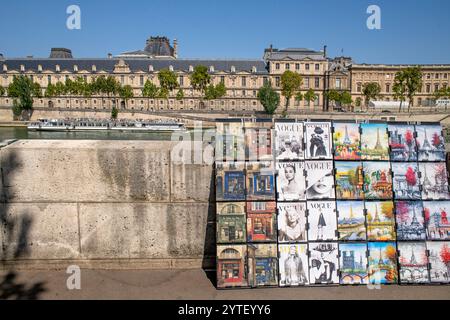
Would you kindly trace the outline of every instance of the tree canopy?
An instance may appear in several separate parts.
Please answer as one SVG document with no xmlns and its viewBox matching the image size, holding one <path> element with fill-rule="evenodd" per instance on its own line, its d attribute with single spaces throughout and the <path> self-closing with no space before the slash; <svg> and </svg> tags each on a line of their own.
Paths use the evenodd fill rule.
<svg viewBox="0 0 450 320">
<path fill-rule="evenodd" d="M 190 79 L 192 87 L 196 90 L 198 90 L 204 95 L 207 88 L 211 81 L 211 77 L 208 72 L 208 70 L 206 66 L 199 65 L 194 68 L 194 70 L 192 74 L 191 73 Z"/>
<path fill-rule="evenodd" d="M 257 96 L 258 99 L 263 106 L 265 111 L 270 115 L 274 114 L 280 102 L 280 96 L 272 87 L 270 83 L 265 83 L 264 86 L 259 89 Z"/>
<path fill-rule="evenodd" d="M 302 78 L 300 74 L 293 72 L 288 70 L 283 73 L 281 77 L 281 92 L 283 96 L 284 96 L 286 100 L 285 111 L 286 113 L 289 106 L 290 99 L 301 90 L 302 80 Z"/>
</svg>

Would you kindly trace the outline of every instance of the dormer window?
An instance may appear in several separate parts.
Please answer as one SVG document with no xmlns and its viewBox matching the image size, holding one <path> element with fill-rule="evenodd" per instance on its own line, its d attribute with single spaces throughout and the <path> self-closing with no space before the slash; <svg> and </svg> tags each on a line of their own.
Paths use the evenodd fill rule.
<svg viewBox="0 0 450 320">
<path fill-rule="evenodd" d="M 149 72 L 153 72 L 154 70 L 154 69 L 153 65 L 149 65 Z"/>
<path fill-rule="evenodd" d="M 210 66 L 209 70 L 212 74 L 214 71 L 214 66 Z"/>
<path fill-rule="evenodd" d="M 42 65 L 38 65 L 38 72 L 42 72 Z"/>
<path fill-rule="evenodd" d="M 92 72 L 96 72 L 97 70 L 96 65 L 92 65 Z"/>
<path fill-rule="evenodd" d="M 169 71 L 172 71 L 173 73 L 174 69 L 172 65 L 171 64 L 169 67 Z"/>
<path fill-rule="evenodd" d="M 256 66 L 253 66 L 252 69 L 252 73 L 256 73 L 257 71 L 257 70 Z"/>
<path fill-rule="evenodd" d="M 78 72 L 78 66 L 76 65 L 74 65 L 73 70 L 74 68 L 74 72 Z"/>
<path fill-rule="evenodd" d="M 20 65 L 20 70 L 21 72 L 25 72 L 25 66 L 24 65 Z"/>
<path fill-rule="evenodd" d="M 235 66 L 231 66 L 231 71 L 232 73 L 236 72 Z"/>
<path fill-rule="evenodd" d="M 60 72 L 60 65 L 56 65 L 56 69 L 55 67 L 56 71 L 56 72 Z"/>
</svg>

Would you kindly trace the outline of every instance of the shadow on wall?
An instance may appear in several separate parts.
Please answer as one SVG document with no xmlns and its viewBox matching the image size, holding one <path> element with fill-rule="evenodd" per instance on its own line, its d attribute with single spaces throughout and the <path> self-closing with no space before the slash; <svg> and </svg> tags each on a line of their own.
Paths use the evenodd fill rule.
<svg viewBox="0 0 450 320">
<path fill-rule="evenodd" d="M 20 163 L 16 154 L 12 152 L 5 157 L 1 157 L 1 175 L 2 183 L 0 211 L 0 229 L 2 242 L 1 246 L 0 263 L 2 269 L 7 270 L 6 275 L 0 277 L 0 299 L 33 300 L 39 299 L 39 295 L 46 291 L 45 284 L 41 282 L 33 284 L 22 283 L 18 280 L 19 274 L 14 271 L 13 267 L 7 267 L 7 262 L 13 260 L 19 260 L 29 255 L 28 246 L 28 238 L 33 219 L 29 213 L 25 212 L 14 215 L 8 215 L 9 209 L 9 191 L 11 191 L 11 181 L 15 170 L 19 167 Z"/>
<path fill-rule="evenodd" d="M 205 235 L 203 259 L 202 268 L 208 278 L 215 287 L 217 282 L 216 265 L 216 248 L 215 244 L 216 234 L 216 208 L 215 201 L 216 203 L 215 186 L 215 168 L 213 168 L 213 172 L 211 176 L 210 183 L 209 205 L 207 223 Z"/>
</svg>

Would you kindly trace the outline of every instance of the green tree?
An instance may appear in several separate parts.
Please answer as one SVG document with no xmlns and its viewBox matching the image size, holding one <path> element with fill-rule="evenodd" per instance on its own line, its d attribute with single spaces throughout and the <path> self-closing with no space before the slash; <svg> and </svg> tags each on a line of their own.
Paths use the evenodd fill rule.
<svg viewBox="0 0 450 320">
<path fill-rule="evenodd" d="M 396 99 L 400 101 L 399 112 L 401 112 L 403 102 L 406 100 L 406 81 L 405 76 L 403 72 L 400 71 L 396 73 L 394 81 L 393 89 L 394 95 L 394 99 Z"/>
<path fill-rule="evenodd" d="M 51 98 L 56 96 L 57 95 L 56 92 L 56 86 L 52 84 L 49 84 L 46 89 L 45 92 L 44 96 L 47 98 Z"/>
<path fill-rule="evenodd" d="M 373 100 L 378 98 L 380 94 L 381 90 L 381 88 L 379 84 L 375 82 L 370 82 L 363 85 L 363 94 L 365 98 L 365 103 L 367 110 L 369 105 L 370 100 Z"/>
<path fill-rule="evenodd" d="M 421 67 L 409 67 L 404 70 L 403 71 L 405 82 L 406 91 L 406 95 L 408 99 L 408 111 L 409 113 L 414 100 L 414 97 L 418 91 L 419 91 L 422 86 L 423 73 L 422 72 L 420 68 Z"/>
<path fill-rule="evenodd" d="M 257 96 L 258 99 L 264 108 L 264 109 L 268 114 L 273 115 L 278 107 L 280 102 L 280 96 L 272 87 L 270 83 L 265 83 L 264 86 L 259 89 Z"/>
<path fill-rule="evenodd" d="M 362 101 L 362 100 L 359 96 L 357 99 L 356 97 L 355 104 L 357 107 L 361 107 Z"/>
<path fill-rule="evenodd" d="M 119 92 L 119 96 L 125 101 L 125 106 L 127 109 L 127 104 L 129 99 L 133 98 L 134 96 L 132 87 L 130 85 L 126 85 L 122 87 Z"/>
<path fill-rule="evenodd" d="M 226 94 L 226 89 L 224 84 L 222 83 L 217 84 L 216 86 L 212 84 L 208 85 L 206 89 L 205 90 L 205 99 L 207 100 L 211 100 L 218 99 L 222 97 Z"/>
<path fill-rule="evenodd" d="M 0 96 L 4 96 L 6 91 L 4 87 L 0 86 Z"/>
<path fill-rule="evenodd" d="M 284 113 L 286 114 L 289 107 L 289 103 L 292 96 L 296 95 L 298 91 L 300 91 L 302 83 L 302 77 L 297 73 L 288 70 L 283 73 L 281 77 L 281 91 L 286 100 L 286 103 Z"/>
<path fill-rule="evenodd" d="M 64 83 L 60 82 L 57 82 L 55 85 L 55 90 L 56 96 L 62 96 L 67 94 L 67 90 Z"/>
<path fill-rule="evenodd" d="M 347 91 L 343 91 L 340 95 L 340 103 L 345 106 L 348 106 L 352 104 L 353 102 L 353 100 L 351 94 Z"/>
<path fill-rule="evenodd" d="M 310 101 L 311 102 L 315 100 L 317 96 L 313 89 L 309 89 L 304 95 L 304 99 L 307 104 L 310 105 Z"/>
<path fill-rule="evenodd" d="M 211 77 L 208 72 L 208 70 L 206 66 L 199 65 L 194 68 L 194 72 L 190 75 L 190 79 L 192 87 L 196 90 L 200 91 L 203 97 L 204 96 L 205 96 L 206 87 L 207 88 L 211 81 Z"/>
<path fill-rule="evenodd" d="M 154 84 L 149 80 L 147 80 L 144 85 L 144 86 L 142 90 L 142 95 L 145 97 L 149 98 L 154 99 L 158 97 L 158 89 L 156 85 Z"/>
<path fill-rule="evenodd" d="M 181 101 L 184 97 L 184 91 L 180 88 L 177 93 L 176 95 L 176 99 L 179 101 Z"/>
<path fill-rule="evenodd" d="M 174 72 L 167 69 L 166 69 L 159 71 L 158 76 L 160 86 L 163 91 L 168 93 L 167 96 L 169 96 L 169 93 L 174 90 L 179 86 L 176 74 Z"/>
<path fill-rule="evenodd" d="M 114 105 L 111 111 L 111 118 L 113 119 L 117 119 L 119 112 L 118 108 L 115 106 Z"/>
<path fill-rule="evenodd" d="M 35 83 L 28 77 L 22 75 L 20 76 L 16 76 L 8 87 L 8 96 L 14 98 L 13 103 L 17 110 L 20 108 L 20 114 L 24 110 L 30 111 L 33 107 L 33 97 L 41 97 L 41 88 L 39 84 Z"/>
<path fill-rule="evenodd" d="M 329 102 L 333 102 L 334 104 L 335 105 L 341 101 L 341 93 L 336 90 L 331 90 L 327 92 L 327 97 L 329 101 Z"/>
<path fill-rule="evenodd" d="M 221 82 L 215 86 L 215 99 L 219 99 L 225 96 L 226 94 L 226 88 L 224 83 Z"/>
</svg>

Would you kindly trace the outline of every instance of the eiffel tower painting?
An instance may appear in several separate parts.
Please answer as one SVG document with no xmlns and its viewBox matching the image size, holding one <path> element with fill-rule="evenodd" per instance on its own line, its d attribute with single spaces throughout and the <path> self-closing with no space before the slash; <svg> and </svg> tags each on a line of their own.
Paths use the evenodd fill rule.
<svg viewBox="0 0 450 320">
<path fill-rule="evenodd" d="M 348 127 L 346 124 L 345 129 L 345 135 L 344 142 L 342 143 L 349 145 L 352 143 L 348 132 Z"/>
<path fill-rule="evenodd" d="M 380 135 L 380 130 L 381 129 L 377 128 L 377 140 L 374 150 L 378 151 L 383 150 L 383 148 L 381 144 Z"/>
<path fill-rule="evenodd" d="M 422 150 L 431 150 L 432 148 L 430 143 L 428 139 L 428 136 L 427 131 L 428 130 L 424 129 L 424 133 L 425 133 L 424 137 L 424 141 L 422 146 Z"/>
</svg>

